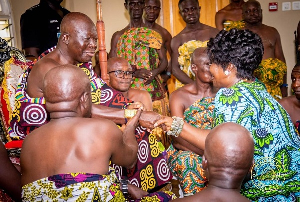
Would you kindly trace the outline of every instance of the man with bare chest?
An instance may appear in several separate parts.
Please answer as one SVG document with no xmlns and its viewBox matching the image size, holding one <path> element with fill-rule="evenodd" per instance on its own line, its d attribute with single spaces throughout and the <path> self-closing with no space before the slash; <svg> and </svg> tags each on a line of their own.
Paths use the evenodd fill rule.
<svg viewBox="0 0 300 202">
<path fill-rule="evenodd" d="M 257 34 L 261 37 L 264 47 L 264 52 L 263 59 L 260 65 L 254 72 L 255 76 L 266 85 L 268 91 L 274 98 L 278 100 L 282 98 L 287 96 L 286 73 L 287 69 L 281 43 L 280 36 L 276 28 L 268 26 L 262 23 L 262 11 L 261 6 L 259 2 L 255 0 L 250 0 L 243 5 L 243 18 L 245 22 L 245 29 L 248 29 Z"/>
<path fill-rule="evenodd" d="M 202 47 L 206 47 L 207 43 L 210 38 L 215 37 L 218 32 L 217 29 L 204 24 L 199 21 L 200 15 L 200 8 L 198 0 L 180 0 L 178 4 L 181 15 L 187 26 L 177 35 L 172 39 L 171 43 L 172 55 L 171 60 L 172 68 L 172 72 L 176 78 L 175 89 L 177 89 L 185 85 L 194 81 L 194 75 L 192 71 L 191 72 L 190 61 L 191 55 L 196 48 Z"/>
<path fill-rule="evenodd" d="M 220 30 L 224 29 L 228 31 L 229 30 L 233 28 L 237 28 L 239 29 L 243 28 L 245 24 L 244 23 L 242 20 L 242 7 L 245 2 L 244 0 L 231 0 L 231 3 L 216 13 L 215 20 L 216 28 Z"/>
</svg>

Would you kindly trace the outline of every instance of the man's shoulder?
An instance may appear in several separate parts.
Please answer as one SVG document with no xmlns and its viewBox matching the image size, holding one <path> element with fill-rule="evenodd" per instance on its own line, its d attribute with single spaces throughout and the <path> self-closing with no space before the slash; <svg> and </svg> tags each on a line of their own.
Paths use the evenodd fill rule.
<svg viewBox="0 0 300 202">
<path fill-rule="evenodd" d="M 218 29 L 213 27 L 206 24 L 203 24 L 203 25 L 202 29 L 198 29 L 201 31 L 209 32 L 210 33 L 214 35 L 214 36 L 220 31 Z"/>
<path fill-rule="evenodd" d="M 129 30 L 128 29 L 128 26 L 126 26 L 126 27 L 120 30 L 115 32 L 112 37 L 114 38 L 115 37 L 119 37 L 125 33 L 125 31 Z"/>
<path fill-rule="evenodd" d="M 156 23 L 155 27 L 158 31 L 158 33 L 159 31 L 161 35 L 164 35 L 171 36 L 170 32 L 165 28 L 160 25 Z"/>
<path fill-rule="evenodd" d="M 181 99 L 185 100 L 187 95 L 190 95 L 188 94 L 192 93 L 190 89 L 193 84 L 192 82 L 191 84 L 187 84 L 184 86 L 172 92 L 171 96 L 172 98 L 178 100 L 178 99 L 182 100 Z"/>
<path fill-rule="evenodd" d="M 295 95 L 291 95 L 293 96 L 289 96 L 281 99 L 278 101 L 284 108 L 288 107 L 287 108 L 294 106 L 296 100 L 298 103 L 297 97 L 296 99 Z"/>
<path fill-rule="evenodd" d="M 36 17 L 36 15 L 42 13 L 42 10 L 40 4 L 36 4 L 38 5 L 35 5 L 26 10 L 22 15 L 21 18 L 28 17 Z"/>
<path fill-rule="evenodd" d="M 228 5 L 221 9 L 215 14 L 217 15 L 226 15 L 231 9 L 231 4 Z"/>
</svg>

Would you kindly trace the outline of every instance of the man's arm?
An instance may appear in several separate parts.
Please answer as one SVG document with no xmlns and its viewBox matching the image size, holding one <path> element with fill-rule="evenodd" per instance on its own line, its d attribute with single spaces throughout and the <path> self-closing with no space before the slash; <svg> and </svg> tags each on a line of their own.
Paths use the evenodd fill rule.
<svg viewBox="0 0 300 202">
<path fill-rule="evenodd" d="M 92 107 L 92 117 L 95 118 L 104 118 L 112 121 L 116 123 L 117 124 L 125 124 L 126 122 L 124 115 L 124 109 L 120 109 L 93 104 Z M 154 127 L 154 123 L 159 120 L 161 116 L 157 113 L 150 111 L 143 111 L 140 117 L 139 121 L 140 125 L 146 128 L 153 129 Z"/>
<path fill-rule="evenodd" d="M 178 39 L 177 38 L 173 38 L 171 41 L 171 45 L 172 53 L 171 58 L 172 72 L 173 74 L 178 80 L 184 84 L 187 84 L 193 82 L 193 80 L 183 72 L 180 68 L 178 61 L 179 54 L 178 49 L 180 44 Z"/>
<path fill-rule="evenodd" d="M 160 48 L 162 49 L 157 50 L 159 57 L 159 62 L 158 67 L 152 70 L 151 71 L 152 74 L 145 82 L 146 85 L 150 84 L 154 78 L 154 77 L 158 75 L 166 69 L 168 62 L 167 63 L 166 49 L 163 47 Z"/>
<path fill-rule="evenodd" d="M 112 153 L 111 161 L 115 164 L 129 168 L 132 168 L 136 163 L 137 158 L 138 146 L 135 135 L 135 128 L 136 128 L 138 124 L 138 120 L 141 114 L 141 109 L 139 109 L 134 117 L 130 119 L 125 128 L 123 131 L 123 134 L 113 134 L 111 135 L 115 135 L 114 141 L 114 145 Z M 117 132 L 120 133 L 122 132 Z"/>
<path fill-rule="evenodd" d="M 276 29 L 275 32 L 276 30 L 275 37 L 276 35 L 275 50 L 275 58 L 276 58 L 284 62 L 286 62 L 283 51 L 281 43 L 280 35 L 278 31 Z M 287 97 L 288 95 L 287 89 L 289 89 L 285 86 L 281 86 L 281 89 L 282 97 Z M 286 84 L 287 82 L 287 75 L 286 73 L 283 77 L 283 83 Z"/>
<path fill-rule="evenodd" d="M 117 57 L 117 44 L 119 39 L 121 35 L 119 32 L 115 32 L 112 37 L 111 40 L 111 48 L 109 53 L 108 58 Z"/>
<path fill-rule="evenodd" d="M 224 24 L 223 26 L 224 18 L 224 13 L 222 11 L 218 11 L 216 14 L 215 19 L 215 24 L 217 29 L 221 31 L 222 30 L 224 29 Z"/>
</svg>

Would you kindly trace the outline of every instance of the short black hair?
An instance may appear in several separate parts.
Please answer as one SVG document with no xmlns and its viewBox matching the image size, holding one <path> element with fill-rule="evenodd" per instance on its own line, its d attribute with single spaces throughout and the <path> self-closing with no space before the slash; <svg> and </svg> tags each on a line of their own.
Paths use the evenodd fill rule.
<svg viewBox="0 0 300 202">
<path fill-rule="evenodd" d="M 232 29 L 229 31 L 221 30 L 216 37 L 211 39 L 208 43 L 208 55 L 211 62 L 222 66 L 224 71 L 230 63 L 234 65 L 237 69 L 237 78 L 253 80 L 254 78 L 253 71 L 258 67 L 261 62 L 263 55 L 264 49 L 262 41 L 260 37 L 256 34 L 249 30 L 244 30 Z"/>
<path fill-rule="evenodd" d="M 185 0 L 179 0 L 178 4 L 178 8 L 182 2 L 187 1 Z M 199 6 L 199 1 L 198 0 L 193 0 L 198 4 Z"/>
</svg>

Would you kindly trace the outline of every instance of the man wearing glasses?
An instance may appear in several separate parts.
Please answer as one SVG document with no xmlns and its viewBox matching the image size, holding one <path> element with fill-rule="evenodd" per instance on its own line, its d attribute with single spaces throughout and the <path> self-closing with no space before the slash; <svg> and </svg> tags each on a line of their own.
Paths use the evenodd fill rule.
<svg viewBox="0 0 300 202">
<path fill-rule="evenodd" d="M 120 91 L 123 95 L 126 98 L 132 101 L 136 102 L 140 102 L 144 105 L 144 109 L 148 111 L 152 111 L 152 103 L 150 95 L 147 91 L 145 91 L 137 89 L 130 88 L 131 84 L 132 84 L 133 74 L 133 69 L 127 61 L 126 59 L 119 57 L 113 57 L 115 58 L 110 58 L 108 61 L 108 72 L 109 76 L 110 86 L 116 90 Z"/>
<path fill-rule="evenodd" d="M 135 89 L 145 90 L 150 94 L 154 111 L 164 115 L 168 115 L 168 101 L 165 90 L 162 85 L 162 81 L 159 74 L 166 69 L 167 65 L 166 52 L 165 48 L 162 48 L 162 36 L 157 32 L 146 27 L 142 19 L 143 11 L 145 4 L 144 0 L 125 0 L 124 6 L 128 10 L 130 17 L 130 22 L 125 28 L 119 31 L 115 32 L 111 40 L 111 49 L 108 57 L 122 57 L 126 59 L 132 67 L 134 72 L 134 79 L 131 87 Z"/>
</svg>

